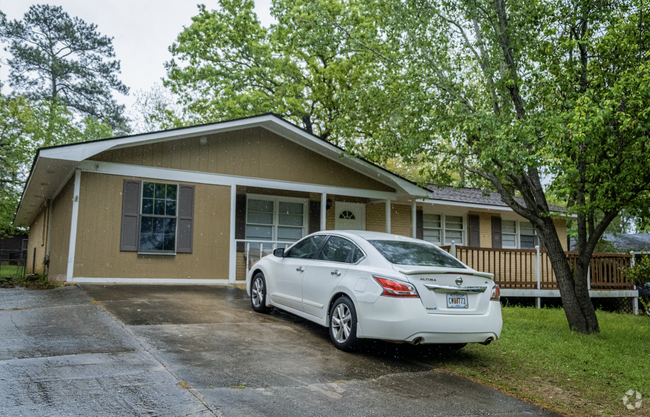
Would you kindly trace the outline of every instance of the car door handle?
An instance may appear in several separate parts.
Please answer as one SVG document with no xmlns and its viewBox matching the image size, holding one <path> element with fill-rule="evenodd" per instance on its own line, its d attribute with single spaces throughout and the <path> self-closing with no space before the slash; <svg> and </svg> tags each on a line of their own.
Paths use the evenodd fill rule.
<svg viewBox="0 0 650 417">
<path fill-rule="evenodd" d="M 335 270 L 331 272 L 331 275 L 340 276 L 341 276 L 341 272 L 337 271 L 339 270 Z"/>
<path fill-rule="evenodd" d="M 304 268 L 301 266 L 297 268 L 296 267 L 296 271 L 300 272 L 304 272 Z"/>
</svg>

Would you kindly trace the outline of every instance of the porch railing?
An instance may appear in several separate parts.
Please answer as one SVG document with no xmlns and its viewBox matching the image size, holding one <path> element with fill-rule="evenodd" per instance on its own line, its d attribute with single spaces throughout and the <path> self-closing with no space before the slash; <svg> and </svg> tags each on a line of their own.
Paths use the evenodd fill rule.
<svg viewBox="0 0 650 417">
<path fill-rule="evenodd" d="M 237 239 L 236 242 L 238 249 L 243 247 L 243 251 L 245 263 L 245 272 L 247 273 L 253 265 L 265 256 L 269 255 L 276 249 L 280 247 L 285 249 L 292 245 L 296 241 L 281 241 L 259 240 L 255 240 Z"/>
<path fill-rule="evenodd" d="M 553 290 L 558 289 L 556 278 L 550 260 L 546 251 L 537 249 L 500 249 L 449 245 L 440 247 L 451 253 L 462 262 L 477 270 L 494 274 L 496 283 L 503 289 L 532 289 Z M 633 284 L 626 281 L 625 270 L 631 266 L 632 254 L 594 253 L 592 257 L 589 268 L 589 288 L 595 290 L 622 290 L 633 289 Z M 575 270 L 578 252 L 565 252 L 573 271 Z"/>
</svg>

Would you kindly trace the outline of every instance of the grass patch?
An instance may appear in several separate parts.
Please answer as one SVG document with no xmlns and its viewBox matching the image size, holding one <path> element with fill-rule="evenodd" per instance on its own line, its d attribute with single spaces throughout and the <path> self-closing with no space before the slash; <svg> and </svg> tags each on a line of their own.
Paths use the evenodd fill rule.
<svg viewBox="0 0 650 417">
<path fill-rule="evenodd" d="M 22 272 L 22 267 L 21 267 L 14 265 L 0 265 L 0 278 L 13 278 L 18 276 L 23 273 Z"/>
<path fill-rule="evenodd" d="M 473 344 L 458 352 L 442 352 L 434 362 L 462 375 L 468 376 L 494 387 L 565 414 L 583 416 L 600 415 L 631 416 L 650 416 L 650 318 L 597 311 L 602 334 L 587 336 L 569 331 L 564 311 L 558 308 L 538 310 L 534 308 L 503 307 L 504 325 L 501 338 L 487 347 Z M 644 396 L 641 408 L 635 411 L 629 411 L 623 406 L 622 398 L 629 389 L 640 392 Z"/>
</svg>

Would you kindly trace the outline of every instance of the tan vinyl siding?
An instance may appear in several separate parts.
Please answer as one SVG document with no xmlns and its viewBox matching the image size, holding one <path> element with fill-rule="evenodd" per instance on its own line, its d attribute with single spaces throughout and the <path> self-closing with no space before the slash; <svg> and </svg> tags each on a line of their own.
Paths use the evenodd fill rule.
<svg viewBox="0 0 650 417">
<path fill-rule="evenodd" d="M 567 252 L 567 233 L 566 220 L 564 219 L 554 219 L 553 222 L 557 232 L 558 236 L 559 239 L 562 245 L 563 250 Z"/>
<path fill-rule="evenodd" d="M 74 176 L 53 202 L 52 207 L 52 220 L 51 225 L 49 279 L 51 281 L 65 281 L 66 279 L 69 248 L 69 242 L 74 191 Z"/>
<path fill-rule="evenodd" d="M 200 137 L 196 137 L 103 152 L 92 159 L 101 161 L 188 170 L 222 174 L 334 186 L 394 192 L 394 189 L 370 178 L 291 141 L 262 128 L 251 128 L 207 136 L 207 143 L 201 146 Z"/>
<path fill-rule="evenodd" d="M 494 214 L 481 212 L 480 213 L 471 212 L 467 214 L 478 214 L 479 216 L 480 245 L 480 247 L 485 248 L 492 248 L 492 230 L 491 219 Z"/>
<path fill-rule="evenodd" d="M 47 218 L 49 207 L 43 207 L 36 216 L 30 226 L 28 241 L 26 271 L 27 274 L 45 274 L 45 269 L 44 264 L 46 249 Z"/>
<path fill-rule="evenodd" d="M 120 252 L 120 232 L 122 201 L 123 180 L 136 178 L 90 173 L 82 173 L 81 180 L 78 232 L 75 259 L 74 276 L 96 278 L 156 278 L 197 279 L 228 279 L 230 222 L 230 187 L 197 184 L 195 191 L 193 246 L 193 253 L 172 255 L 139 255 L 134 252 Z"/>
</svg>

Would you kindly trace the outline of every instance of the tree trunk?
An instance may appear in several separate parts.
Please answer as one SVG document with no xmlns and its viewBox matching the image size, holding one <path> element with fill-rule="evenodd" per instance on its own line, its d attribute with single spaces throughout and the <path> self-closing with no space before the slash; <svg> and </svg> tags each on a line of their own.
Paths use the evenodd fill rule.
<svg viewBox="0 0 650 417">
<path fill-rule="evenodd" d="M 555 230 L 555 226 L 550 218 L 544 218 L 544 224 L 543 237 L 549 258 L 554 271 L 560 292 L 562 303 L 569 326 L 571 330 L 586 334 L 599 333 L 600 331 L 594 307 L 589 295 L 587 280 L 587 266 L 592 253 L 587 253 L 581 248 L 575 272 L 571 270 L 567 257 Z"/>
</svg>

